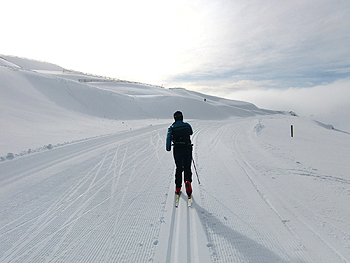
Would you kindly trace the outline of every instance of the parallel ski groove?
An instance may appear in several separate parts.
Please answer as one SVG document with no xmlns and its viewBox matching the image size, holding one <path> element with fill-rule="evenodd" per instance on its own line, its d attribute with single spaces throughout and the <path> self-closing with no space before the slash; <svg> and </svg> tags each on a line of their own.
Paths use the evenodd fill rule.
<svg viewBox="0 0 350 263">
<path fill-rule="evenodd" d="M 80 174 L 73 174 L 69 179 L 74 178 L 75 184 L 69 184 L 54 202 L 41 203 L 45 210 L 37 208 L 26 213 L 1 227 L 2 240 L 6 240 L 9 234 L 19 232 L 19 237 L 0 257 L 1 262 L 26 262 L 30 260 L 37 262 L 44 262 L 48 258 L 63 262 L 83 261 L 98 262 L 120 262 L 124 261 L 145 262 L 151 259 L 155 249 L 155 239 L 160 227 L 161 208 L 154 200 L 162 201 L 164 197 L 164 191 L 159 191 L 169 180 L 164 176 L 167 166 L 171 166 L 171 161 L 163 159 L 166 154 L 160 142 L 160 134 L 164 128 L 157 127 L 154 131 L 143 134 L 141 129 L 138 137 L 131 137 L 121 143 L 112 141 L 114 137 L 110 137 L 110 141 L 103 147 L 93 147 L 99 150 L 99 154 L 85 159 L 79 166 L 70 168 L 81 170 Z M 64 169 L 56 171 L 49 167 L 54 176 L 49 178 L 58 178 L 66 173 Z M 147 232 L 134 231 L 144 224 L 149 225 Z M 149 140 L 149 144 L 138 144 L 139 140 Z M 129 222 L 131 229 L 123 227 Z M 79 161 L 79 157 L 74 157 L 74 161 Z M 156 182 L 153 175 L 158 175 Z M 38 172 L 43 173 L 48 172 L 44 170 Z M 155 211 L 149 214 L 148 210 Z M 127 222 L 129 218 L 133 219 Z"/>
<path fill-rule="evenodd" d="M 19 262 L 198 262 L 345 262 L 349 262 L 348 212 L 343 204 L 324 202 L 324 198 L 347 202 L 348 192 L 346 179 L 338 180 L 336 175 L 305 163 L 294 154 L 301 152 L 288 147 L 274 130 L 276 125 L 267 128 L 272 119 L 263 117 L 243 119 L 195 123 L 196 129 L 192 140 L 195 145 L 193 154 L 202 184 L 198 185 L 194 175 L 192 207 L 187 207 L 187 194 L 182 194 L 178 209 L 174 205 L 174 163 L 171 155 L 164 150 L 164 132 L 167 126 L 146 128 L 66 146 L 0 163 L 1 180 L 0 217 L 0 263 Z M 257 133 L 255 126 L 257 122 L 266 124 L 266 132 Z M 302 143 L 295 138 L 294 142 L 300 147 Z"/>
<path fill-rule="evenodd" d="M 170 263 L 181 262 L 204 263 L 211 262 L 208 248 L 206 234 L 198 215 L 199 211 L 194 198 L 192 195 L 192 206 L 188 208 L 188 197 L 183 191 L 180 196 L 179 205 L 176 209 L 174 205 L 176 196 L 174 193 L 174 183 L 172 180 L 169 188 L 167 204 L 166 206 L 168 210 L 165 215 L 165 224 L 161 227 L 160 235 L 155 257 L 154 262 L 166 262 Z M 199 190 L 198 184 L 194 181 L 193 185 L 194 189 Z M 167 250 L 165 254 L 162 253 L 163 250 Z M 198 252 L 201 251 L 201 256 Z"/>
<path fill-rule="evenodd" d="M 189 212 L 190 207 L 187 207 L 187 262 L 192 262 L 191 259 L 192 259 L 191 248 L 191 227 L 190 214 L 190 210 Z"/>
</svg>

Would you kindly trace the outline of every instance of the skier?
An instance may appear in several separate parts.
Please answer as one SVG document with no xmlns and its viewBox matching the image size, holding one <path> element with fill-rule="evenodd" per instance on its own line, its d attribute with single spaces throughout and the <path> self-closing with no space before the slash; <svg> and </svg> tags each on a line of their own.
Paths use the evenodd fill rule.
<svg viewBox="0 0 350 263">
<path fill-rule="evenodd" d="M 192 146 L 190 137 L 193 133 L 191 125 L 187 123 L 183 122 L 183 113 L 177 110 L 174 114 L 174 118 L 175 122 L 168 128 L 166 142 L 166 150 L 169 151 L 171 150 L 171 145 L 173 145 L 173 154 L 176 166 L 175 178 L 176 192 L 177 197 L 181 194 L 182 178 L 182 173 L 184 173 L 184 177 L 186 192 L 190 202 L 192 191 L 191 183 L 192 181 L 191 163 L 192 159 Z"/>
</svg>

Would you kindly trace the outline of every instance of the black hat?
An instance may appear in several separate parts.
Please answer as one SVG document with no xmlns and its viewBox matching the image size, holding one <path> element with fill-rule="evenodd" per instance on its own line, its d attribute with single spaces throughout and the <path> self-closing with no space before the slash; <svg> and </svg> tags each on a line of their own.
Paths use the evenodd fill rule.
<svg viewBox="0 0 350 263">
<path fill-rule="evenodd" d="M 175 121 L 181 120 L 182 122 L 183 118 L 183 115 L 181 111 L 177 111 L 174 113 L 174 117 Z"/>
</svg>

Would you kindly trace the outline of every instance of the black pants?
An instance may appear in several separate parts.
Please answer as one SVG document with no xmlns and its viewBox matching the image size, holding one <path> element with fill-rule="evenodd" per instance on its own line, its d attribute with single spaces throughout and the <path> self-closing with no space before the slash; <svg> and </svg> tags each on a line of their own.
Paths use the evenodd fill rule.
<svg viewBox="0 0 350 263">
<path fill-rule="evenodd" d="M 176 166 L 175 180 L 176 188 L 181 188 L 182 184 L 182 174 L 184 171 L 184 180 L 185 182 L 189 180 L 191 183 L 192 181 L 191 163 L 192 159 L 192 146 L 174 146 L 173 151 L 174 158 Z"/>
</svg>

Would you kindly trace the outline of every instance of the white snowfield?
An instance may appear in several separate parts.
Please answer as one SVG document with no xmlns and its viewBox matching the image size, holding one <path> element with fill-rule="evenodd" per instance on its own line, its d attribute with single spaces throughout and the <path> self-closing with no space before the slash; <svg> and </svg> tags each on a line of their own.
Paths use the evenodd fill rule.
<svg viewBox="0 0 350 263">
<path fill-rule="evenodd" d="M 108 79 L 63 70 L 54 65 L 11 57 L 0 56 L 1 122 L 0 154 L 2 158 L 0 165 L 0 262 L 269 262 L 350 262 L 350 161 L 350 138 L 348 134 L 305 118 L 260 109 L 249 103 L 221 99 L 181 89 L 170 90 L 150 85 L 112 81 L 79 82 L 79 79 Z M 193 168 L 193 194 L 192 207 L 188 208 L 184 186 L 178 209 L 174 205 L 174 162 L 171 153 L 165 151 L 165 134 L 172 121 L 172 113 L 182 109 L 185 118 L 193 127 L 193 155 L 200 181 L 200 185 Z M 290 135 L 291 124 L 294 128 L 294 138 Z"/>
</svg>

